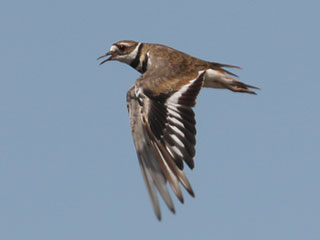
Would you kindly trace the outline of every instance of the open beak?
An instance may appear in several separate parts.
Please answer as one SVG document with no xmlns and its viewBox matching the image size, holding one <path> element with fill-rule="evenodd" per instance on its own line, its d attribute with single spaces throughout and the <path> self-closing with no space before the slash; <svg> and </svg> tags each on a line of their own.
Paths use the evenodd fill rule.
<svg viewBox="0 0 320 240">
<path fill-rule="evenodd" d="M 110 57 L 104 60 L 100 63 L 100 65 L 108 61 L 112 60 L 113 55 L 112 54 L 110 51 L 105 54 L 97 58 L 97 60 L 104 58 L 108 56 L 110 56 Z"/>
</svg>

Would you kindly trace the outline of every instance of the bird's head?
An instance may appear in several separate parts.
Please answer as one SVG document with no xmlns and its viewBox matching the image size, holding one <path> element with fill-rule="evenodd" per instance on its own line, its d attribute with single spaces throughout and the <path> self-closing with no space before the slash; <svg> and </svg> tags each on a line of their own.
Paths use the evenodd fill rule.
<svg viewBox="0 0 320 240">
<path fill-rule="evenodd" d="M 116 60 L 127 64 L 131 64 L 131 63 L 135 58 L 138 52 L 138 50 L 140 43 L 134 41 L 128 40 L 124 40 L 113 44 L 110 48 L 110 50 L 105 54 L 99 57 L 98 60 L 109 56 L 110 57 L 106 59 L 101 62 L 100 65 L 108 61 L 112 60 Z"/>
</svg>

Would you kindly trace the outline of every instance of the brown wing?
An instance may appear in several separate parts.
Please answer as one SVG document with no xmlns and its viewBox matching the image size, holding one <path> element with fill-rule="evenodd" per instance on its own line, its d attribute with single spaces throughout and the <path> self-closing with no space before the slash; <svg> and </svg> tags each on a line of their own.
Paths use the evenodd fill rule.
<svg viewBox="0 0 320 240">
<path fill-rule="evenodd" d="M 171 211 L 175 212 L 174 206 L 167 188 L 167 180 L 178 199 L 183 203 L 183 196 L 179 185 L 179 181 L 192 196 L 194 196 L 192 188 L 188 180 L 183 171 L 183 161 L 187 163 L 190 168 L 194 167 L 193 158 L 195 154 L 195 136 L 196 132 L 194 114 L 192 108 L 195 104 L 196 98 L 202 86 L 204 71 L 195 78 L 175 92 L 157 95 L 153 95 L 151 91 L 146 89 L 137 89 L 137 86 L 132 87 L 127 94 L 127 104 L 129 112 L 131 129 L 140 165 L 156 216 L 161 219 L 160 209 L 157 197 L 157 191 L 158 191 Z"/>
</svg>

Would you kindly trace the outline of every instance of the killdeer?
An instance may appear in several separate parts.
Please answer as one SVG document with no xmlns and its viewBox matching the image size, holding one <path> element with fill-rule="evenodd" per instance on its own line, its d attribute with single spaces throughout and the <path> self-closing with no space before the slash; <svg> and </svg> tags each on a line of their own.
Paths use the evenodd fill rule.
<svg viewBox="0 0 320 240">
<path fill-rule="evenodd" d="M 195 105 L 197 96 L 202 87 L 226 89 L 236 92 L 255 94 L 251 89 L 259 88 L 235 80 L 236 75 L 224 68 L 240 68 L 236 66 L 205 61 L 166 46 L 158 44 L 143 43 L 129 40 L 125 40 L 113 44 L 108 52 L 97 59 L 108 57 L 99 64 L 103 64 L 108 61 L 115 60 L 128 64 L 142 74 L 127 93 L 127 104 L 133 138 L 143 177 L 157 218 L 161 221 L 161 214 L 157 195 L 158 191 L 170 210 L 175 214 L 175 209 L 167 187 L 167 181 L 182 204 L 184 200 L 180 187 L 180 183 L 190 195 L 194 197 L 194 192 L 183 170 L 184 162 L 193 170 L 196 140 L 195 115 L 192 109 Z"/>
</svg>

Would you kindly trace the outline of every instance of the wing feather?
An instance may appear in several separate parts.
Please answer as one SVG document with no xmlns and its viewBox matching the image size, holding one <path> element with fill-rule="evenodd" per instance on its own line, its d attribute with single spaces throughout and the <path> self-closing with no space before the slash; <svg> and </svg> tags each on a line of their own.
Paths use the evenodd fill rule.
<svg viewBox="0 0 320 240">
<path fill-rule="evenodd" d="M 159 160 L 153 147 L 141 115 L 140 108 L 138 101 L 135 97 L 134 88 L 132 88 L 128 91 L 127 98 L 127 105 L 129 113 L 130 120 L 130 124 L 132 131 L 134 142 L 136 148 L 141 170 L 152 204 L 155 213 L 158 219 L 161 220 L 161 214 L 156 189 L 157 189 L 167 205 L 169 209 L 173 212 L 175 212 L 174 206 L 167 187 L 166 184 L 166 177 L 164 176 L 162 168 L 159 164 Z"/>
<path fill-rule="evenodd" d="M 195 154 L 195 136 L 196 132 L 195 125 L 195 115 L 192 108 L 195 104 L 197 96 L 202 86 L 204 78 L 204 72 L 200 72 L 196 79 L 189 80 L 189 83 L 181 87 L 178 91 L 154 96 L 151 94 L 150 90 L 137 91 L 138 86 L 134 86 L 127 92 L 127 105 L 129 113 L 131 129 L 141 169 L 155 213 L 158 219 L 162 219 L 157 194 L 157 190 L 170 210 L 174 213 L 175 209 L 167 187 L 167 181 L 178 199 L 183 203 L 184 201 L 181 189 L 179 183 L 181 183 L 191 196 L 195 196 L 193 190 L 183 170 L 183 161 L 192 169 L 194 166 L 193 158 Z"/>
</svg>

